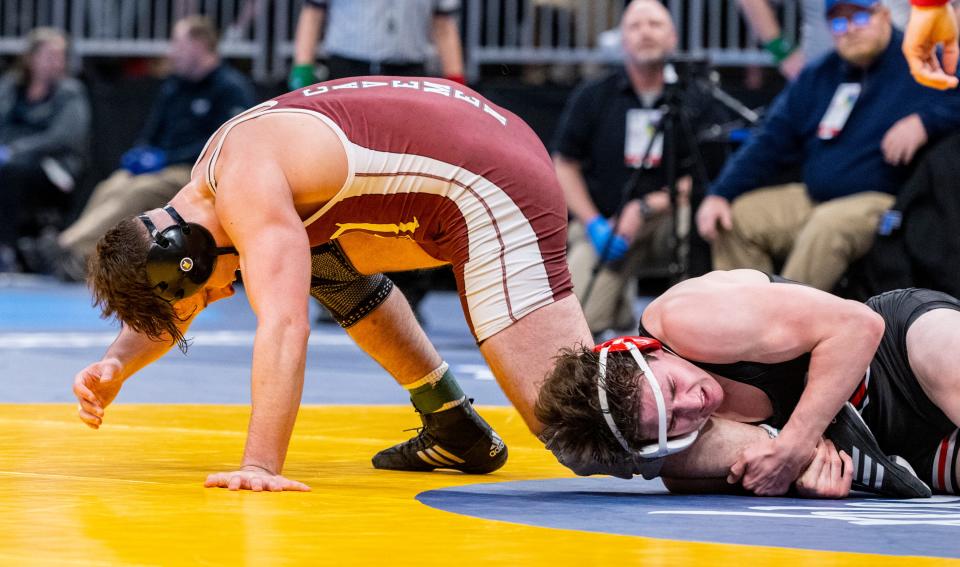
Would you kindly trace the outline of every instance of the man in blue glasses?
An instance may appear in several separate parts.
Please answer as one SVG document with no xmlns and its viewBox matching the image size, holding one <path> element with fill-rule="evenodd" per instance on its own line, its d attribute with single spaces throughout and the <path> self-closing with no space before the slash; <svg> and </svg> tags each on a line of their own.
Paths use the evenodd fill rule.
<svg viewBox="0 0 960 567">
<path fill-rule="evenodd" d="M 960 93 L 930 90 L 908 79 L 908 65 L 900 49 L 903 35 L 891 25 L 889 10 L 877 0 L 826 0 L 825 15 L 834 39 L 835 51 L 807 66 L 773 103 L 761 128 L 735 153 L 711 187 L 697 215 L 698 231 L 713 244 L 714 269 L 756 268 L 770 273 L 782 262 L 782 276 L 830 291 L 850 265 L 872 246 L 879 218 L 893 203 L 917 151 L 931 140 L 960 129 Z M 801 183 L 780 186 L 782 171 L 802 166 Z"/>
</svg>

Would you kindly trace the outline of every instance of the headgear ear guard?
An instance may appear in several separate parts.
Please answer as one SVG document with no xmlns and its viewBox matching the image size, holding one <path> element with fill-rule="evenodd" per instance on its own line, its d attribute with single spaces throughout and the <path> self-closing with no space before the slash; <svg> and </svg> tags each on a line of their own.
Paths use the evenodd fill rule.
<svg viewBox="0 0 960 567">
<path fill-rule="evenodd" d="M 199 224 L 186 222 L 171 205 L 162 208 L 176 223 L 160 232 L 145 213 L 138 216 L 149 232 L 152 239 L 147 256 L 146 272 L 155 294 L 167 301 L 172 302 L 192 295 L 202 288 L 214 271 L 219 255 L 228 254 L 238 254 L 234 247 L 217 247 L 214 238 L 208 230 Z"/>
<path fill-rule="evenodd" d="M 667 419 L 665 403 L 660 385 L 642 354 L 663 348 L 661 343 L 655 339 L 637 336 L 626 336 L 612 339 L 595 346 L 593 351 L 599 354 L 597 384 L 598 396 L 602 414 L 611 432 L 625 451 L 639 458 L 652 459 L 664 457 L 684 450 L 694 443 L 698 435 L 698 430 L 671 439 L 667 437 Z M 641 370 L 654 396 L 658 414 L 658 442 L 645 445 L 636 450 L 632 448 L 616 425 L 610 410 L 605 383 L 607 354 L 611 351 L 629 351 Z"/>
</svg>

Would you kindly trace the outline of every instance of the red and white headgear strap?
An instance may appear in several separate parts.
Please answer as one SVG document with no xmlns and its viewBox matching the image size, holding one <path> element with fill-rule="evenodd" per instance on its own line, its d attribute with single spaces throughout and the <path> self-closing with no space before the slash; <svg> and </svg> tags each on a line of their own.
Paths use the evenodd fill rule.
<svg viewBox="0 0 960 567">
<path fill-rule="evenodd" d="M 599 354 L 597 384 L 598 396 L 602 414 L 611 432 L 625 451 L 643 459 L 655 459 L 679 452 L 689 447 L 697 438 L 699 430 L 671 439 L 667 437 L 667 412 L 661 387 L 642 353 L 649 352 L 663 348 L 661 343 L 655 339 L 637 336 L 625 336 L 612 339 L 595 346 L 593 350 Z M 611 352 L 629 351 L 642 372 L 643 376 L 649 385 L 656 404 L 658 415 L 658 442 L 645 445 L 634 450 L 616 425 L 610 410 L 605 382 L 607 354 Z"/>
</svg>

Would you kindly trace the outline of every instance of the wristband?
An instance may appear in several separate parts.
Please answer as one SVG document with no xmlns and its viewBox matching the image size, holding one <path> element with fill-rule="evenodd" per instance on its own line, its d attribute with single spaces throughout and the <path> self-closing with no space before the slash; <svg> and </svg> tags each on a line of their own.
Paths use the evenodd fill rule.
<svg viewBox="0 0 960 567">
<path fill-rule="evenodd" d="M 462 75 L 447 75 L 443 78 L 458 83 L 462 85 L 466 85 L 465 77 L 461 74 Z"/>
<path fill-rule="evenodd" d="M 794 50 L 794 46 L 785 38 L 781 35 L 763 45 L 764 49 L 773 56 L 775 63 L 779 64 L 784 60 L 789 57 Z"/>
<path fill-rule="evenodd" d="M 770 439 L 776 439 L 779 434 L 779 430 L 767 424 L 763 423 L 758 425 L 759 428 L 765 431 Z"/>
</svg>

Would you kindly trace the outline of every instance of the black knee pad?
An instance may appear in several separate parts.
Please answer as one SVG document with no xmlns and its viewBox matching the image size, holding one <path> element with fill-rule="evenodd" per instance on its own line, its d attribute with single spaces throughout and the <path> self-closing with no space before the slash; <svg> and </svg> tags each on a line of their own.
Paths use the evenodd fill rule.
<svg viewBox="0 0 960 567">
<path fill-rule="evenodd" d="M 381 304 L 387 297 L 393 287 L 392 281 L 382 274 L 368 276 L 359 273 L 352 265 L 339 244 L 335 241 L 331 241 L 311 249 L 311 295 L 327 308 L 341 327 L 348 328 L 355 324 Z"/>
</svg>

